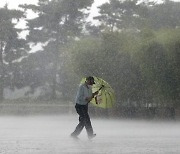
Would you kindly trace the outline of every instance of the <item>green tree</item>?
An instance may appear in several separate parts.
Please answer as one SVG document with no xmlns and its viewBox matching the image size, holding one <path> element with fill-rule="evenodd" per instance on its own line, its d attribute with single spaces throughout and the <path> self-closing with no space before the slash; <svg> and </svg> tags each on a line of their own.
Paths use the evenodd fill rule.
<svg viewBox="0 0 180 154">
<path fill-rule="evenodd" d="M 5 86 L 11 82 L 9 81 L 13 76 L 13 72 L 12 67 L 13 63 L 24 55 L 27 48 L 26 43 L 27 42 L 23 39 L 19 38 L 18 33 L 22 31 L 23 30 L 15 28 L 15 25 L 14 20 L 18 21 L 20 18 L 24 17 L 23 13 L 22 11 L 14 10 L 9 10 L 7 4 L 4 8 L 0 8 L 0 100 L 3 100 L 3 93 Z"/>
<path fill-rule="evenodd" d="M 179 94 L 180 90 L 180 71 L 179 64 L 180 58 L 179 54 L 180 48 L 180 29 L 176 28 L 178 29 L 163 29 L 157 32 L 157 37 L 158 41 L 162 43 L 166 49 L 167 53 L 168 68 L 169 72 L 168 75 L 167 82 L 170 88 L 169 87 L 168 97 L 169 95 L 169 100 L 171 100 L 174 102 L 178 102 L 178 101 L 180 98 Z"/>
<path fill-rule="evenodd" d="M 106 3 L 99 7 L 100 9 L 100 15 L 93 18 L 101 22 L 101 28 L 106 29 L 108 28 L 110 31 L 126 29 L 131 30 L 136 30 L 140 28 L 145 19 L 147 15 L 147 7 L 144 5 L 140 4 L 139 5 L 137 0 L 132 1 L 132 0 L 121 1 L 117 0 L 110 0 L 110 2 L 108 3 Z"/>
<path fill-rule="evenodd" d="M 180 18 L 179 16 L 180 12 L 180 2 L 176 2 L 168 0 L 164 0 L 164 2 L 159 4 L 158 3 L 145 1 L 140 2 L 136 0 L 127 0 L 123 1 L 115 0 L 110 0 L 110 1 L 106 3 L 99 7 L 100 11 L 98 12 L 101 14 L 93 18 L 97 20 L 100 22 L 100 23 L 99 27 L 95 26 L 87 26 L 89 27 L 91 32 L 96 33 L 103 30 L 103 31 L 107 29 L 111 31 L 118 30 L 139 31 L 140 31 L 145 28 L 157 29 L 166 28 L 176 28 L 180 26 L 180 22 L 179 24 Z"/>
<path fill-rule="evenodd" d="M 83 77 L 88 75 L 92 75 L 100 77 L 104 79 L 110 83 L 115 90 L 118 102 L 120 103 L 129 100 L 136 101 L 140 100 L 142 87 L 141 80 L 141 75 L 137 64 L 132 61 L 132 58 L 129 50 L 133 48 L 129 37 L 124 34 L 117 32 L 107 32 L 102 34 L 101 38 L 90 37 L 81 39 L 74 44 L 72 46 L 70 49 L 69 60 L 67 60 L 67 63 L 72 62 L 71 68 L 75 71 L 76 76 L 79 76 L 79 80 Z"/>
<path fill-rule="evenodd" d="M 169 45 L 172 47 L 176 39 L 172 39 L 174 36 L 172 31 L 165 29 L 167 30 L 155 31 L 143 31 L 141 34 L 141 43 L 139 47 L 140 47 L 138 51 L 135 56 L 136 56 L 140 66 L 142 75 L 145 82 L 144 83 L 145 89 L 143 95 L 144 98 L 147 102 L 164 103 L 170 102 L 175 99 L 173 98 L 176 93 L 178 93 L 174 91 L 177 89 L 175 82 L 178 80 L 174 80 L 175 74 L 174 75 L 175 66 L 173 69 L 172 64 L 172 59 L 173 48 L 170 49 Z"/>
<path fill-rule="evenodd" d="M 176 2 L 168 0 L 165 0 L 164 3 L 160 4 L 154 5 L 153 6 L 149 8 L 148 13 L 147 19 L 150 27 L 153 29 L 170 28 L 176 28 L 180 26 L 180 15 L 179 17 L 180 11 L 180 2 Z"/>
<path fill-rule="evenodd" d="M 38 6 L 34 5 L 27 5 L 21 6 L 26 9 L 31 9 L 38 14 L 38 17 L 34 19 L 28 20 L 28 25 L 30 32 L 28 37 L 28 41 L 30 42 L 37 43 L 43 43 L 44 45 L 42 49 L 48 53 L 48 57 L 51 61 L 46 65 L 52 65 L 52 80 L 50 84 L 52 85 L 52 98 L 55 99 L 56 97 L 57 86 L 57 82 L 56 77 L 57 79 L 58 70 L 61 69 L 62 62 L 61 55 L 62 55 L 64 51 L 62 50 L 65 45 L 70 41 L 78 37 L 81 33 L 83 28 L 84 18 L 86 15 L 83 11 L 88 8 L 92 4 L 93 0 L 61 0 L 59 1 L 55 0 L 49 1 L 51 0 L 39 0 Z"/>
</svg>

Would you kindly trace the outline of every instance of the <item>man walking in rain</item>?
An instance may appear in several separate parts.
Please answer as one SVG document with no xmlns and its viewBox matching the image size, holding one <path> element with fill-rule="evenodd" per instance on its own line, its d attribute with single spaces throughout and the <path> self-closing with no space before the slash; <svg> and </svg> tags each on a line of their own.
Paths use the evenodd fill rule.
<svg viewBox="0 0 180 154">
<path fill-rule="evenodd" d="M 90 77 L 87 77 L 85 83 L 80 85 L 76 96 L 75 103 L 76 103 L 75 108 L 77 112 L 79 115 L 79 123 L 72 134 L 71 133 L 71 137 L 76 138 L 80 134 L 84 127 L 86 128 L 87 134 L 89 139 L 95 138 L 96 134 L 94 134 L 90 119 L 88 112 L 88 104 L 92 99 L 98 92 L 92 93 L 92 89 L 91 87 L 94 83 L 95 85 L 94 78 L 92 76 L 88 76 Z"/>
</svg>

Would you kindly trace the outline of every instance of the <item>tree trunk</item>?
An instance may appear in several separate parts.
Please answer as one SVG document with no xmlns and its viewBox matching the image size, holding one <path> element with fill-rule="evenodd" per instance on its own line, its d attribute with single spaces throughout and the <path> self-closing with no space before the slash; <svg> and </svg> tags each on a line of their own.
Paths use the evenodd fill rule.
<svg viewBox="0 0 180 154">
<path fill-rule="evenodd" d="M 4 94 L 4 71 L 3 56 L 2 55 L 3 51 L 2 42 L 0 42 L 0 102 L 2 102 L 4 98 L 3 96 Z"/>
<path fill-rule="evenodd" d="M 56 73 L 54 73 L 53 80 L 52 88 L 52 92 L 51 99 L 55 100 L 57 98 L 56 89 L 56 83 L 57 85 L 56 78 Z M 56 71 L 55 70 L 55 72 L 56 72 Z"/>
<path fill-rule="evenodd" d="M 56 94 L 57 86 L 57 79 L 56 78 L 58 66 L 58 59 L 59 61 L 58 56 L 59 58 L 58 53 L 58 48 L 59 50 L 58 45 L 58 38 L 57 36 L 56 43 L 56 51 L 54 55 L 56 57 L 54 57 L 53 72 L 52 87 L 52 92 L 51 99 L 55 100 L 56 98 L 57 100 L 57 92 Z"/>
</svg>

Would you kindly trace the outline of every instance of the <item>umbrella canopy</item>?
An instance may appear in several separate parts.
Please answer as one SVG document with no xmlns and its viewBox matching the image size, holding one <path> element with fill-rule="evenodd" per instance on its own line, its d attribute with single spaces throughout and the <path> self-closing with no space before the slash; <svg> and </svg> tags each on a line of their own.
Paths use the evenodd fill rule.
<svg viewBox="0 0 180 154">
<path fill-rule="evenodd" d="M 111 87 L 107 82 L 100 78 L 92 76 L 94 77 L 95 84 L 93 84 L 92 89 L 93 93 L 97 91 L 99 91 L 97 95 L 93 98 L 91 102 L 94 106 L 104 108 L 112 108 L 115 104 L 115 95 L 114 91 Z M 83 78 L 81 82 L 81 84 L 85 82 L 86 80 L 86 78 Z"/>
</svg>

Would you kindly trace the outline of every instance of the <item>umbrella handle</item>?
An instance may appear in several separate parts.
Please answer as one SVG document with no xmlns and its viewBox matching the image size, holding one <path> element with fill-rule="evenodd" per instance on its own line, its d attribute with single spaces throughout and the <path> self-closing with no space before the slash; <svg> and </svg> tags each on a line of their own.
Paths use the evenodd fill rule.
<svg viewBox="0 0 180 154">
<path fill-rule="evenodd" d="M 95 101 L 97 105 L 98 104 L 97 99 L 97 97 L 95 97 Z"/>
<path fill-rule="evenodd" d="M 97 90 L 94 94 L 93 92 L 93 97 L 99 93 L 99 91 L 105 86 L 103 85 L 99 88 L 99 90 Z M 95 94 L 96 92 L 97 94 Z"/>
<path fill-rule="evenodd" d="M 99 89 L 98 91 L 100 91 L 104 86 L 103 84 Z"/>
</svg>

